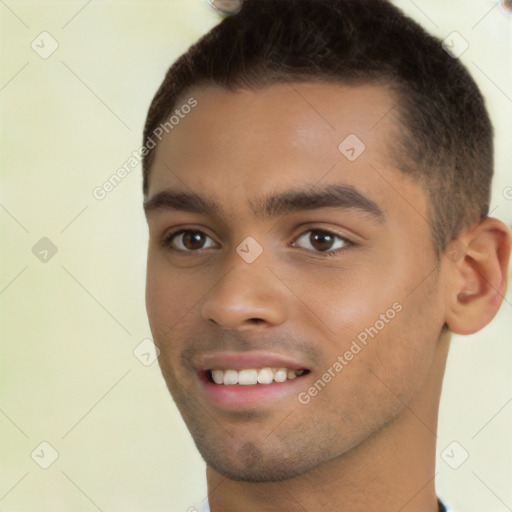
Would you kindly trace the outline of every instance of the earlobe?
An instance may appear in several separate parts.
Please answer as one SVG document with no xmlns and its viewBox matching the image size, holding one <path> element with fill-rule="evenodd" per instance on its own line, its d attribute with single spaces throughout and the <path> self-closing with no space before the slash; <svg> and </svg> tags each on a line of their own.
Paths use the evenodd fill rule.
<svg viewBox="0 0 512 512">
<path fill-rule="evenodd" d="M 492 218 L 485 218 L 468 230 L 460 234 L 457 239 L 449 243 L 443 255 L 443 263 L 448 274 L 448 285 L 446 291 L 446 323 L 452 332 L 459 334 L 471 334 L 478 331 L 487 325 L 497 313 L 501 305 L 506 290 L 508 269 L 511 245 L 511 234 L 509 228 L 499 220 Z"/>
</svg>

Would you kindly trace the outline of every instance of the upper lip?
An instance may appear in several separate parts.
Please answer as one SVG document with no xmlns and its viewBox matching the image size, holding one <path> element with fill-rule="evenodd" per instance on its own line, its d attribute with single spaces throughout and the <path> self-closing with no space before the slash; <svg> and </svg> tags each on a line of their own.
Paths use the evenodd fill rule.
<svg viewBox="0 0 512 512">
<path fill-rule="evenodd" d="M 308 369 L 303 363 L 298 360 L 285 355 L 262 351 L 233 352 L 227 351 L 215 352 L 202 353 L 193 358 L 194 366 L 203 371 L 215 369 L 225 370 L 230 369 L 239 370 L 253 368 L 262 368 L 266 367 L 285 368 L 295 370 Z"/>
</svg>

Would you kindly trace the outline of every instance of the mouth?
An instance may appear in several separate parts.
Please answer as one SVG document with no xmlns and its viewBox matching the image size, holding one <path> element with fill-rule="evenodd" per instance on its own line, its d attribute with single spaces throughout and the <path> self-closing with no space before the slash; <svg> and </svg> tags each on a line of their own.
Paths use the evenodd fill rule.
<svg viewBox="0 0 512 512">
<path fill-rule="evenodd" d="M 263 368 L 250 368 L 238 370 L 236 369 L 212 369 L 206 370 L 205 375 L 208 381 L 217 385 L 232 386 L 244 386 L 267 385 L 274 383 L 284 383 L 287 381 L 296 379 L 311 372 L 306 369 L 295 370 L 284 367 L 265 367 Z"/>
<path fill-rule="evenodd" d="M 282 406 L 285 399 L 295 401 L 299 392 L 307 386 L 307 376 L 312 372 L 302 362 L 279 354 L 264 352 L 218 352 L 201 354 L 194 361 L 202 392 L 206 402 L 218 409 L 232 412 L 250 409 L 252 410 Z"/>
</svg>

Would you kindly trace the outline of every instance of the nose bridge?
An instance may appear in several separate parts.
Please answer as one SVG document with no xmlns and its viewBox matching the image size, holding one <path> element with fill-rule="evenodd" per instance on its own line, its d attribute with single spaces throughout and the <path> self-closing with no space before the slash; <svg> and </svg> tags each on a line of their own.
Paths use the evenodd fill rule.
<svg viewBox="0 0 512 512">
<path fill-rule="evenodd" d="M 226 262 L 227 271 L 221 279 L 211 290 L 204 299 L 202 306 L 202 315 L 205 320 L 212 321 L 221 326 L 232 329 L 240 328 L 258 324 L 264 322 L 270 325 L 278 325 L 284 322 L 286 318 L 287 301 L 284 300 L 282 286 L 273 274 L 267 267 L 267 262 L 261 251 L 255 246 L 253 241 L 248 240 L 241 243 Z"/>
</svg>

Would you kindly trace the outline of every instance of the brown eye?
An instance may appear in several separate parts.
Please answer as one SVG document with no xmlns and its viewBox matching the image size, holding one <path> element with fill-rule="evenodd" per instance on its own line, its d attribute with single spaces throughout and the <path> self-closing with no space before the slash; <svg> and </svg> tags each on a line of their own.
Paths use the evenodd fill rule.
<svg viewBox="0 0 512 512">
<path fill-rule="evenodd" d="M 204 245 L 205 239 L 204 234 L 197 232 L 187 232 L 183 234 L 182 242 L 185 248 L 189 250 L 193 250 L 200 249 Z"/>
<path fill-rule="evenodd" d="M 185 252 L 192 252 L 213 247 L 215 244 L 211 238 L 201 231 L 189 230 L 182 230 L 176 233 L 172 233 L 166 237 L 165 245 L 175 250 Z M 211 241 L 210 245 L 205 245 L 209 241 Z"/>
<path fill-rule="evenodd" d="M 296 243 L 301 242 L 302 243 L 301 247 L 318 252 L 323 252 L 340 250 L 351 244 L 349 241 L 331 232 L 320 230 L 309 230 L 303 234 L 298 238 Z"/>
<path fill-rule="evenodd" d="M 310 244 L 316 249 L 320 251 L 325 251 L 331 249 L 334 242 L 334 237 L 330 234 L 321 232 L 313 231 L 310 235 L 309 240 Z"/>
</svg>

